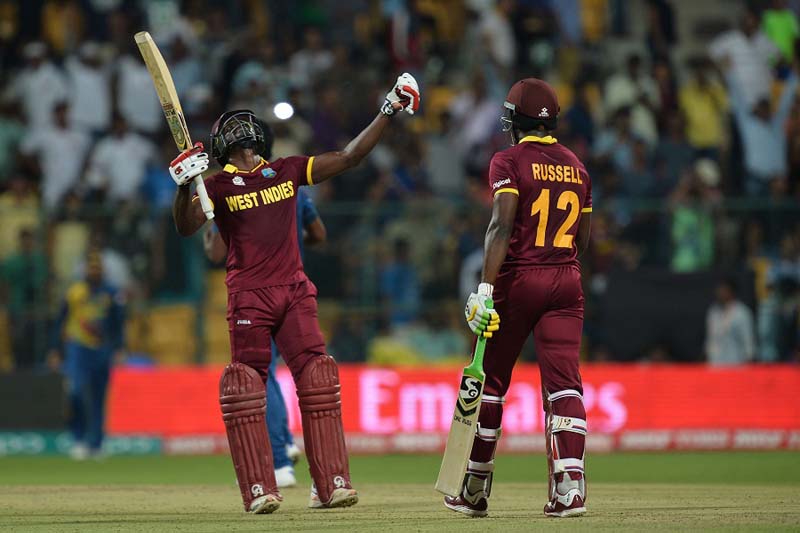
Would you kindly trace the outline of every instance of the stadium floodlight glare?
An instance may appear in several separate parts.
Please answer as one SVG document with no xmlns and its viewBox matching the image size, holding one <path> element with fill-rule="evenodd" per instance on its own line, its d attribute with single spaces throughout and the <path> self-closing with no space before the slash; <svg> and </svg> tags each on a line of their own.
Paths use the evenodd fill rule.
<svg viewBox="0 0 800 533">
<path fill-rule="evenodd" d="M 293 116 L 294 112 L 293 106 L 287 102 L 280 102 L 274 105 L 273 111 L 274 115 L 280 120 L 287 120 Z"/>
</svg>

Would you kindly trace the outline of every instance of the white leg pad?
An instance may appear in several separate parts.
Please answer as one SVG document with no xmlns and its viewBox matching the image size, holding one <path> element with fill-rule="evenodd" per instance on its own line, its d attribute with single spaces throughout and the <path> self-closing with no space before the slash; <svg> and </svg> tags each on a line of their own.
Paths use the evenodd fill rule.
<svg viewBox="0 0 800 533">
<path fill-rule="evenodd" d="M 559 391 L 548 395 L 548 401 L 552 402 L 565 397 L 578 397 L 582 402 L 582 396 L 577 390 L 569 389 Z"/>
<path fill-rule="evenodd" d="M 491 474 L 494 470 L 494 463 L 495 462 L 491 461 L 487 463 L 481 462 L 477 462 L 469 460 L 467 468 L 467 473 L 476 474 Z"/>
</svg>

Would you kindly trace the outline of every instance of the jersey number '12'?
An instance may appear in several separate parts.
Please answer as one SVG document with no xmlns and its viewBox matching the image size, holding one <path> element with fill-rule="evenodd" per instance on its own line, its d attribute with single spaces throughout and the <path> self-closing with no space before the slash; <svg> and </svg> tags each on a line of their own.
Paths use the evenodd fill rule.
<svg viewBox="0 0 800 533">
<path fill-rule="evenodd" d="M 558 229 L 553 240 L 553 246 L 560 248 L 571 248 L 573 243 L 573 236 L 567 233 L 573 226 L 578 219 L 580 211 L 580 201 L 578 196 L 575 192 L 567 190 L 562 192 L 558 197 L 556 205 L 557 209 L 562 210 L 569 210 L 566 219 Z M 550 208 L 550 189 L 544 187 L 539 196 L 533 203 L 531 207 L 531 216 L 535 216 L 538 212 L 539 218 L 534 246 L 541 247 L 545 246 L 546 232 Z"/>
</svg>

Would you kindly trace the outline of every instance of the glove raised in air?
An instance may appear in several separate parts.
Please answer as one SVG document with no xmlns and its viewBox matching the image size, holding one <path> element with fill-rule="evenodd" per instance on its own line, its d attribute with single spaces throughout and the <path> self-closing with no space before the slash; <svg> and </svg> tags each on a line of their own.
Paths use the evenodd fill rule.
<svg viewBox="0 0 800 533">
<path fill-rule="evenodd" d="M 497 312 L 492 308 L 493 304 L 492 299 L 493 285 L 486 283 L 482 283 L 478 285 L 477 293 L 471 293 L 467 301 L 465 309 L 465 317 L 469 327 L 474 334 L 480 337 L 491 338 L 494 332 L 499 330 L 500 318 Z"/>
<path fill-rule="evenodd" d="M 193 147 L 184 151 L 170 163 L 169 172 L 175 183 L 179 186 L 184 186 L 189 184 L 195 177 L 200 175 L 208 169 L 209 165 L 209 156 L 204 151 L 203 143 L 198 141 Z"/>
<path fill-rule="evenodd" d="M 419 109 L 420 99 L 420 93 L 417 81 L 412 75 L 406 72 L 399 76 L 392 90 L 387 93 L 385 101 L 380 111 L 387 116 L 392 116 L 398 111 L 393 104 L 400 104 L 400 109 L 404 110 L 412 115 Z"/>
</svg>

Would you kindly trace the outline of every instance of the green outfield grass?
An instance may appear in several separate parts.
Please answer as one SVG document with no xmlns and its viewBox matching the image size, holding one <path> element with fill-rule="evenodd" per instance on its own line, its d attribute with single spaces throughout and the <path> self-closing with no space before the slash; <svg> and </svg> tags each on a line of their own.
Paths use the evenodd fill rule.
<svg viewBox="0 0 800 533">
<path fill-rule="evenodd" d="M 199 457 L 121 457 L 78 463 L 59 457 L 20 457 L 0 459 L 0 531 L 325 531 L 529 531 L 533 530 L 680 531 L 800 531 L 800 454 L 791 452 L 701 453 L 592 455 L 589 459 L 589 516 L 563 521 L 543 518 L 540 511 L 545 499 L 544 461 L 541 456 L 505 456 L 498 458 L 495 486 L 488 520 L 470 520 L 444 509 L 432 488 L 440 457 L 432 455 L 405 455 L 354 457 L 351 462 L 354 482 L 361 491 L 361 503 L 350 510 L 307 511 L 308 476 L 303 463 L 299 468 L 300 487 L 284 491 L 285 503 L 275 515 L 252 516 L 242 513 L 229 457 L 225 456 Z"/>
</svg>

